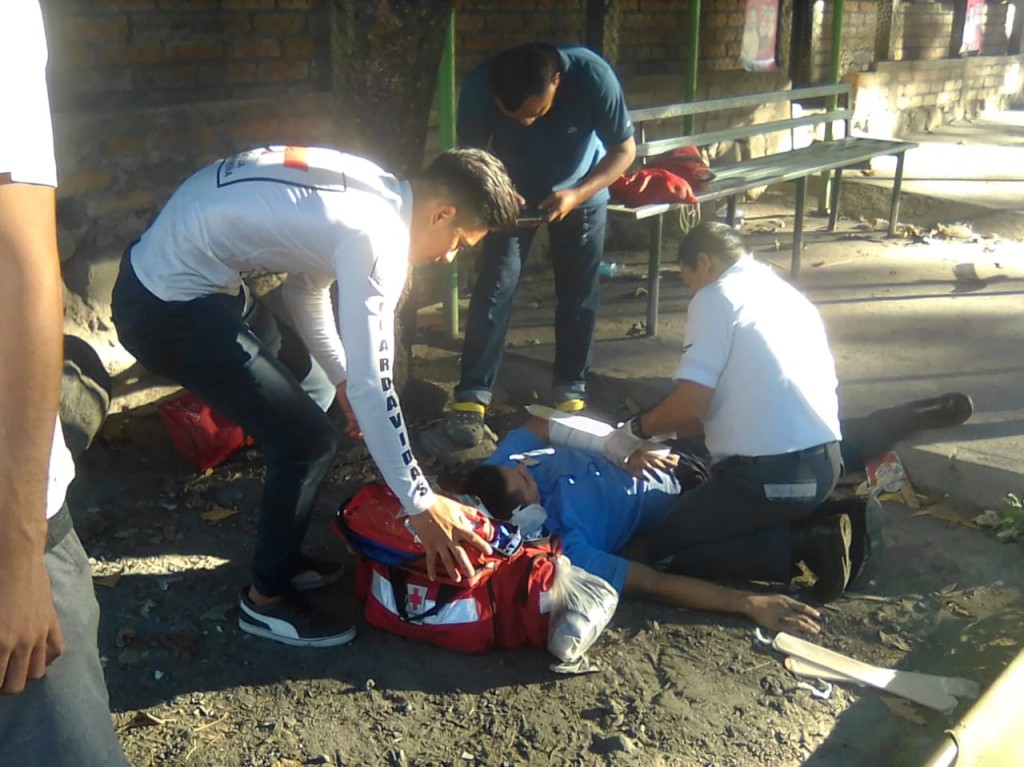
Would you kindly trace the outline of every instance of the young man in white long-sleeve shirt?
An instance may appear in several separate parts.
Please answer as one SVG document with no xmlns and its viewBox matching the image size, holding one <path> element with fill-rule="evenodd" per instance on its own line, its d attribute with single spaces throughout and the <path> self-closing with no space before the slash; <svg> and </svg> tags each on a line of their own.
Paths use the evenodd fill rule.
<svg viewBox="0 0 1024 767">
<path fill-rule="evenodd" d="M 337 434 L 323 410 L 300 388 L 301 372 L 285 365 L 248 322 L 254 305 L 244 286 L 244 277 L 255 272 L 287 272 L 282 294 L 291 323 L 335 389 L 353 437 L 361 433 L 386 482 L 395 491 L 427 551 L 428 570 L 433 576 L 438 558 L 449 573 L 472 573 L 463 545 L 487 549 L 485 542 L 460 526 L 459 504 L 434 494 L 415 459 L 393 381 L 394 313 L 410 265 L 451 259 L 460 247 L 476 244 L 489 230 L 514 225 L 520 202 L 501 163 L 483 150 L 449 150 L 412 181 L 401 180 L 367 160 L 331 149 L 276 146 L 248 150 L 198 171 L 177 190 L 147 232 L 127 250 L 113 296 L 114 321 L 123 344 L 152 372 L 177 381 L 245 429 L 267 453 L 267 477 L 260 512 L 252 585 L 241 595 L 239 624 L 243 631 L 292 645 L 326 647 L 350 642 L 356 632 L 346 620 L 310 608 L 295 592 L 326 582 L 299 552 L 317 490 L 338 448 Z M 329 289 L 337 282 L 338 316 L 334 317 Z"/>
</svg>

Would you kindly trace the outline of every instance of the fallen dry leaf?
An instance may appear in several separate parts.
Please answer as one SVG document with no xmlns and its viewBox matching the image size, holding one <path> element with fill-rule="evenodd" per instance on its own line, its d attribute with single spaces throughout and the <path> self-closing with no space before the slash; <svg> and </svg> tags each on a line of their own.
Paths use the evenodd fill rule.
<svg viewBox="0 0 1024 767">
<path fill-rule="evenodd" d="M 96 585 L 108 588 L 114 588 L 117 584 L 124 574 L 123 570 L 103 576 L 98 576 L 93 578 L 94 585 Z"/>
<path fill-rule="evenodd" d="M 148 652 L 129 648 L 121 651 L 117 657 L 117 663 L 124 665 L 132 665 L 140 663 L 148 656 Z"/>
<path fill-rule="evenodd" d="M 879 630 L 879 637 L 883 644 L 905 652 L 910 652 L 912 649 L 909 643 L 906 642 L 903 638 L 898 635 L 892 634 Z"/>
<path fill-rule="evenodd" d="M 946 603 L 947 610 L 952 614 L 959 617 L 968 618 L 974 618 L 975 616 L 956 602 L 951 601 Z"/>
<path fill-rule="evenodd" d="M 209 511 L 201 513 L 200 517 L 205 520 L 212 523 L 217 523 L 233 516 L 240 512 L 236 509 L 232 509 L 224 507 L 215 507 Z"/>
<path fill-rule="evenodd" d="M 913 516 L 931 516 L 937 519 L 967 527 L 975 528 L 979 526 L 973 520 L 963 517 L 946 504 L 940 503 L 916 511 Z"/>
<path fill-rule="evenodd" d="M 907 721 L 917 725 L 922 726 L 927 723 L 926 719 L 920 715 L 910 702 L 897 698 L 886 696 L 882 696 L 882 700 L 892 713 Z"/>
<path fill-rule="evenodd" d="M 146 727 L 163 725 L 173 720 L 161 718 L 144 711 L 138 711 L 128 723 L 129 728 Z"/>
<path fill-rule="evenodd" d="M 916 493 L 909 481 L 905 480 L 900 489 L 900 495 L 904 504 L 909 508 L 915 509 L 919 509 L 921 505 L 919 501 Z"/>
<path fill-rule="evenodd" d="M 227 613 L 236 606 L 236 602 L 225 602 L 211 607 L 200 616 L 200 620 L 209 620 L 219 622 L 225 620 Z"/>
</svg>

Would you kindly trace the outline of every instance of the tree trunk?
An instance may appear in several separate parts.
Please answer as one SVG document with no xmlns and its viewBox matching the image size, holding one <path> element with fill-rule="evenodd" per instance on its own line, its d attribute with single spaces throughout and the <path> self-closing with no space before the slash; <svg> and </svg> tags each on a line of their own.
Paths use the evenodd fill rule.
<svg viewBox="0 0 1024 767">
<path fill-rule="evenodd" d="M 354 150 L 404 178 L 422 168 L 430 114 L 436 89 L 438 69 L 453 0 L 422 2 L 415 0 L 333 0 L 332 63 L 335 96 L 342 100 L 340 112 L 347 117 L 359 144 Z M 395 378 L 398 389 L 402 390 L 410 375 L 411 347 L 415 332 L 415 312 L 405 310 L 411 286 L 410 276 L 396 318 Z"/>
</svg>

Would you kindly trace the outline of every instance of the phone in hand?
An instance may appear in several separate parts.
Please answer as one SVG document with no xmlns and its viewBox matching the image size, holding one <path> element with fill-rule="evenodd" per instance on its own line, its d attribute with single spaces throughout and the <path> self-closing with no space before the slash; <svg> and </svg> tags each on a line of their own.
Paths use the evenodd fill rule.
<svg viewBox="0 0 1024 767">
<path fill-rule="evenodd" d="M 534 227 L 539 226 L 548 220 L 542 211 L 536 208 L 527 208 L 522 210 L 516 221 L 516 227 Z"/>
</svg>

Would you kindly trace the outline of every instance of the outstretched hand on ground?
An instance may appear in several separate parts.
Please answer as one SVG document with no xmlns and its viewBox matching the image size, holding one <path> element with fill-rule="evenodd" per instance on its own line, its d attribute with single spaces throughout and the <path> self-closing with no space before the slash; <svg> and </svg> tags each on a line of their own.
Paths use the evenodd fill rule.
<svg viewBox="0 0 1024 767">
<path fill-rule="evenodd" d="M 776 594 L 750 594 L 745 601 L 743 614 L 751 620 L 769 630 L 811 634 L 820 633 L 821 628 L 816 619 L 820 617 L 820 613 L 811 607 L 787 596 Z"/>
<path fill-rule="evenodd" d="M 492 552 L 489 544 L 467 527 L 467 522 L 464 513 L 472 510 L 458 502 L 439 495 L 434 505 L 419 514 L 410 517 L 410 523 L 425 549 L 427 573 L 429 579 L 434 582 L 437 572 L 437 560 L 439 559 L 449 577 L 458 582 L 463 577 L 472 577 L 475 571 L 463 546 L 471 546 L 486 554 Z"/>
</svg>

